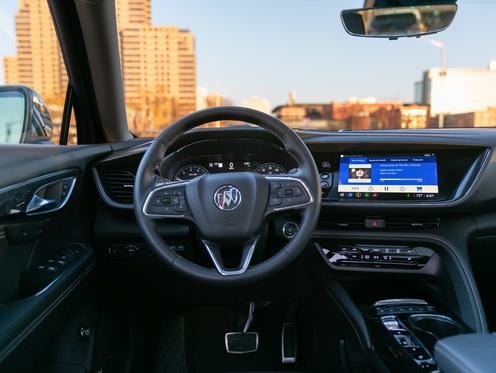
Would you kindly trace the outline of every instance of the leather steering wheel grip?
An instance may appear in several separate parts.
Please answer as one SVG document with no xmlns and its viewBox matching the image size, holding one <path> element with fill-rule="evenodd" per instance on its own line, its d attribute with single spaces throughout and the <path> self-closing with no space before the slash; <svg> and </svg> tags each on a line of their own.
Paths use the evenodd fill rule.
<svg viewBox="0 0 496 373">
<path fill-rule="evenodd" d="M 320 181 L 319 174 L 311 153 L 305 144 L 297 134 L 276 118 L 261 112 L 246 108 L 230 106 L 211 108 L 195 112 L 180 119 L 168 127 L 153 140 L 141 160 L 136 177 L 134 191 L 134 210 L 138 225 L 149 247 L 166 266 L 189 277 L 205 282 L 229 285 L 240 285 L 261 280 L 277 272 L 285 267 L 297 257 L 307 245 L 315 228 L 320 214 L 321 198 Z M 222 120 L 239 121 L 257 125 L 269 131 L 281 140 L 287 152 L 293 156 L 298 164 L 298 173 L 294 175 L 304 182 L 313 200 L 301 212 L 301 222 L 299 231 L 295 236 L 284 248 L 267 260 L 252 266 L 242 274 L 231 276 L 223 276 L 214 269 L 203 267 L 189 261 L 177 254 L 165 243 L 157 232 L 155 220 L 150 218 L 144 214 L 143 209 L 146 197 L 154 184 L 153 179 L 154 171 L 162 160 L 168 148 L 184 133 L 203 124 Z"/>
</svg>

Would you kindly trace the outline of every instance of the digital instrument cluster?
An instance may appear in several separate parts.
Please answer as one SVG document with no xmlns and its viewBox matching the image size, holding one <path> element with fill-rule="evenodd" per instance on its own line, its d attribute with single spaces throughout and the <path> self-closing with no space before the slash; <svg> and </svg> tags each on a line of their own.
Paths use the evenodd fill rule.
<svg viewBox="0 0 496 373">
<path fill-rule="evenodd" d="M 176 181 L 190 180 L 203 175 L 213 173 L 236 172 L 253 172 L 268 175 L 285 175 L 288 171 L 285 167 L 278 163 L 272 162 L 258 162 L 249 160 L 241 161 L 230 161 L 209 160 L 205 161 L 199 161 L 187 164 L 179 168 L 174 174 L 173 179 Z"/>
</svg>

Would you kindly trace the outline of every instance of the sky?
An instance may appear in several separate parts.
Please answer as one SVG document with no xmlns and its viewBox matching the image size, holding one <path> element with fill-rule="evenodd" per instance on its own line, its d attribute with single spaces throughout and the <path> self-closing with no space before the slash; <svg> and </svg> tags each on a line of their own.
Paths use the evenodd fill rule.
<svg viewBox="0 0 496 373">
<path fill-rule="evenodd" d="M 424 38 L 397 40 L 357 38 L 347 35 L 341 24 L 340 13 L 343 9 L 361 7 L 361 0 L 152 0 L 153 23 L 159 25 L 174 25 L 191 30 L 195 34 L 198 66 L 198 85 L 212 91 L 217 91 L 237 103 L 254 95 L 268 98 L 273 106 L 285 103 L 289 92 L 294 91 L 298 102 L 328 102 L 332 100 L 346 100 L 351 97 L 375 97 L 380 100 L 398 100 L 409 102 L 413 100 L 414 83 L 420 80 L 425 69 L 440 66 L 439 50 L 428 43 L 429 38 L 439 40 L 447 46 L 447 67 L 487 67 L 489 61 L 496 58 L 496 30 L 495 24 L 496 2 L 487 0 L 458 0 L 459 11 L 451 27 L 445 32 Z M 15 53 L 14 28 L 13 18 L 17 8 L 17 0 L 0 0 L 0 56 Z M 0 73 L 0 83 L 3 79 L 3 67 Z"/>
</svg>

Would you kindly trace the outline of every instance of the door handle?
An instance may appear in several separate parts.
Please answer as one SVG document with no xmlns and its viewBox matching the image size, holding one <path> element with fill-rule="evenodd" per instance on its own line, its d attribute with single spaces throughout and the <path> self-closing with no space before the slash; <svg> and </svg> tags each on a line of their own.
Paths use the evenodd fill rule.
<svg viewBox="0 0 496 373">
<path fill-rule="evenodd" d="M 70 177 L 58 180 L 57 180 L 44 185 L 36 190 L 31 199 L 26 209 L 26 214 L 31 215 L 52 212 L 60 209 L 65 206 L 73 190 L 76 181 L 76 177 Z"/>
</svg>

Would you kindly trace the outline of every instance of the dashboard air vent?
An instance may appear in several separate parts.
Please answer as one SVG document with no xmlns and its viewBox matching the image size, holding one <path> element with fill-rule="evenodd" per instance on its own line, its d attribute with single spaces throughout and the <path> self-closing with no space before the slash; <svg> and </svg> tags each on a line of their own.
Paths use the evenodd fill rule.
<svg viewBox="0 0 496 373">
<path fill-rule="evenodd" d="M 391 229 L 410 229 L 414 228 L 421 229 L 434 228 L 440 225 L 440 218 L 411 218 L 409 217 L 405 218 L 401 218 L 397 217 L 395 218 L 391 218 L 387 219 L 387 227 Z"/>
<path fill-rule="evenodd" d="M 351 229 L 359 229 L 364 227 L 364 219 L 362 218 L 357 218 L 349 217 L 347 218 L 340 218 L 335 220 L 327 221 L 324 224 L 322 224 L 332 228 Z"/>
<path fill-rule="evenodd" d="M 131 205 L 133 202 L 133 193 L 134 187 L 135 175 L 128 171 L 122 170 L 102 170 L 100 173 L 102 180 L 101 180 L 106 193 L 111 200 L 117 203 L 122 204 Z"/>
</svg>

